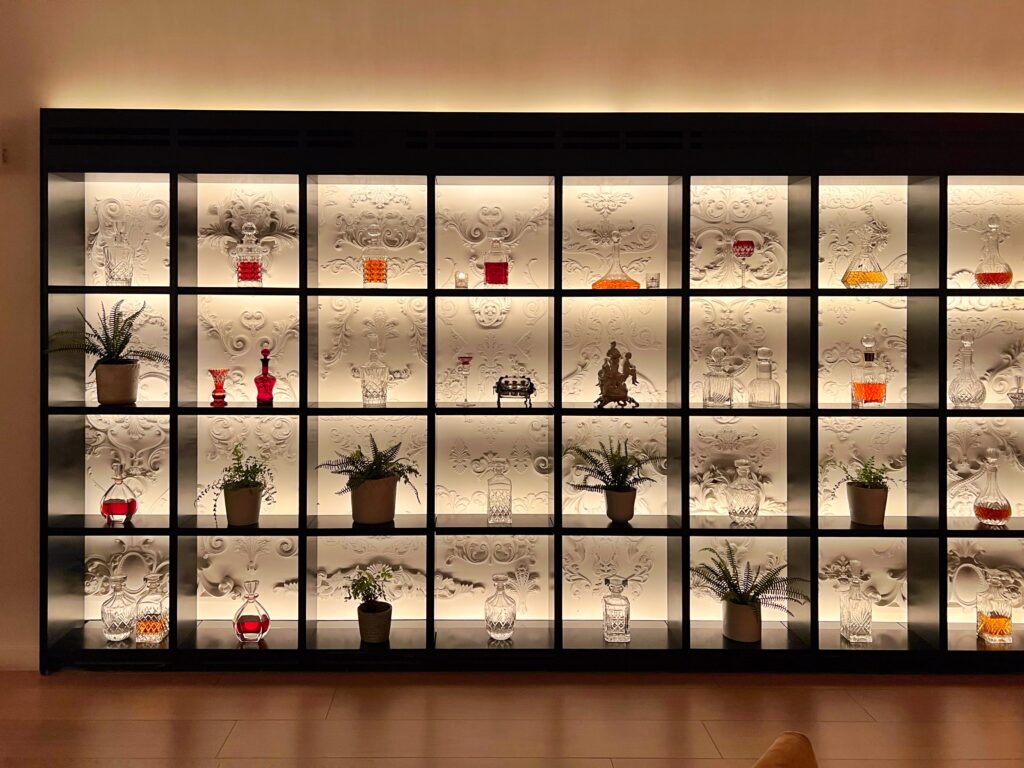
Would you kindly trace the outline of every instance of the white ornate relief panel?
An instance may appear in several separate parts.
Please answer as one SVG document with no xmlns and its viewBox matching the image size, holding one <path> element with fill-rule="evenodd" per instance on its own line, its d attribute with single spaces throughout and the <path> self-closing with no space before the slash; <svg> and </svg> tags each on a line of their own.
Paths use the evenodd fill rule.
<svg viewBox="0 0 1024 768">
<path fill-rule="evenodd" d="M 690 288 L 741 288 L 741 284 L 746 288 L 785 288 L 788 283 L 788 181 L 786 177 L 693 177 L 691 185 L 689 262 Z M 754 242 L 754 255 L 744 261 L 733 256 L 732 243 L 737 240 L 750 240 Z"/>
<path fill-rule="evenodd" d="M 874 622 L 907 622 L 907 542 L 906 538 L 858 537 L 824 537 L 819 539 L 818 574 L 819 622 L 839 622 L 839 593 L 836 588 L 837 577 L 859 569 L 866 578 L 862 580 L 862 590 L 874 605 L 872 612 Z"/>
<path fill-rule="evenodd" d="M 629 580 L 623 594 L 630 600 L 630 620 L 666 620 L 668 615 L 668 589 L 669 569 L 667 545 L 664 538 L 648 536 L 565 536 L 563 540 L 562 570 L 563 586 L 563 615 L 566 620 L 600 620 L 603 616 L 603 598 L 609 591 L 603 580 L 611 576 L 619 576 Z"/>
<path fill-rule="evenodd" d="M 309 458 L 319 463 L 334 459 L 360 448 L 365 452 L 370 450 L 369 435 L 373 435 L 381 450 L 398 443 L 402 445 L 400 454 L 414 462 L 422 475 L 410 479 L 417 492 L 404 483 L 397 484 L 396 514 L 426 514 L 426 479 L 428 461 L 427 446 L 427 420 L 425 416 L 375 416 L 321 416 L 316 418 L 316 455 Z M 315 488 L 310 488 L 310 499 L 316 501 L 315 515 L 351 514 L 351 495 L 336 495 L 345 486 L 345 477 L 331 474 L 327 469 L 315 472 Z"/>
<path fill-rule="evenodd" d="M 104 247 L 113 243 L 116 235 L 123 235 L 133 251 L 132 286 L 168 286 L 169 279 L 169 177 L 159 174 L 86 174 L 84 182 L 85 216 L 85 283 L 89 285 L 106 285 Z"/>
<path fill-rule="evenodd" d="M 506 473 L 512 484 L 512 515 L 531 514 L 553 515 L 553 470 L 552 417 L 527 415 L 499 416 L 448 415 L 436 417 L 435 513 L 440 514 L 487 514 L 487 482 L 494 474 L 494 469 L 504 463 L 507 467 Z"/>
<path fill-rule="evenodd" d="M 569 289 L 588 288 L 607 273 L 612 265 L 612 243 L 619 238 L 620 263 L 626 273 L 642 286 L 646 286 L 645 274 L 660 272 L 662 288 L 668 288 L 670 180 L 663 177 L 565 177 L 563 190 L 562 271 L 563 287 Z"/>
<path fill-rule="evenodd" d="M 613 341 L 623 358 L 628 352 L 637 371 L 637 383 L 627 382 L 630 396 L 643 405 L 663 405 L 667 400 L 668 387 L 667 355 L 677 355 L 677 350 L 667 351 L 668 323 L 679 324 L 679 317 L 670 318 L 668 300 L 663 297 L 621 297 L 579 298 L 567 297 L 562 300 L 562 362 L 561 381 L 563 402 L 571 404 L 590 404 L 599 397 L 598 376 Z"/>
<path fill-rule="evenodd" d="M 299 416 L 235 416 L 224 414 L 197 416 L 197 487 L 201 488 L 221 477 L 224 468 L 232 463 L 232 448 L 239 443 L 246 456 L 255 456 L 269 465 L 275 475 L 276 501 L 272 504 L 263 503 L 261 515 L 296 515 L 298 511 L 298 489 L 299 485 L 298 444 Z M 181 513 L 213 514 L 212 493 L 205 496 L 196 508 L 190 499 L 180 499 Z M 222 497 L 218 504 L 218 521 L 222 527 L 226 524 L 224 503 Z"/>
<path fill-rule="evenodd" d="M 317 284 L 322 287 L 362 288 L 362 250 L 372 243 L 373 226 L 380 229 L 380 243 L 386 250 L 388 261 L 388 288 L 427 288 L 426 229 L 426 204 L 427 194 L 426 177 L 343 176 L 320 176 L 317 184 L 318 240 Z"/>
<path fill-rule="evenodd" d="M 819 417 L 818 422 L 818 515 L 829 516 L 849 516 L 845 477 L 841 469 L 831 462 L 838 462 L 854 474 L 865 460 L 872 458 L 877 466 L 888 470 L 886 476 L 890 482 L 886 511 L 888 516 L 903 516 L 907 514 L 907 421 L 903 418 L 873 418 L 857 416 L 853 417 Z"/>
<path fill-rule="evenodd" d="M 197 285 L 233 287 L 238 283 L 230 252 L 242 239 L 242 228 L 248 221 L 255 225 L 258 242 L 270 249 L 263 263 L 263 287 L 297 287 L 299 270 L 298 178 L 294 176 L 241 177 L 237 176 L 199 175 L 197 187 L 198 228 Z"/>
<path fill-rule="evenodd" d="M 89 294 L 84 297 L 84 316 L 99 330 L 98 318 L 103 307 L 109 316 L 115 303 L 123 298 L 122 314 L 131 314 L 145 306 L 142 313 L 134 323 L 134 340 L 139 346 L 168 354 L 170 350 L 169 320 L 170 316 L 169 296 L 159 294 L 136 294 L 125 296 L 114 294 Z M 169 367 L 143 361 L 140 365 L 138 399 L 138 405 L 149 405 L 165 403 L 170 399 Z M 95 378 L 92 371 L 96 359 L 86 356 L 84 361 L 85 381 L 85 400 L 88 405 L 97 403 Z"/>
<path fill-rule="evenodd" d="M 1000 229 L 1006 237 L 999 245 L 1000 255 L 1012 268 L 1014 275 L 1012 288 L 1024 288 L 1024 180 L 1020 177 L 983 177 L 951 176 L 948 185 L 948 286 L 952 288 L 975 288 L 974 274 L 982 255 L 982 233 L 986 232 L 989 217 L 996 214 L 1000 219 Z"/>
<path fill-rule="evenodd" d="M 946 608 L 950 635 L 950 648 L 954 650 L 976 650 L 977 639 L 974 631 L 977 627 L 976 608 L 977 594 L 993 583 L 1002 587 L 1016 587 L 1019 594 L 1024 593 L 1024 539 L 968 538 L 952 538 L 948 540 L 947 559 L 947 590 L 948 600 Z M 1014 625 L 1024 620 L 1024 606 L 1018 601 L 1011 604 Z M 1015 641 L 1011 648 L 1018 648 Z"/>
<path fill-rule="evenodd" d="M 437 251 L 436 282 L 437 288 L 454 288 L 454 276 L 457 271 L 467 272 L 469 288 L 478 288 L 483 286 L 483 257 L 490 245 L 492 231 L 510 248 L 508 289 L 552 288 L 553 284 L 553 180 L 549 177 L 438 177 L 435 193 L 436 243 Z"/>
<path fill-rule="evenodd" d="M 669 456 L 668 443 L 668 418 L 659 416 L 568 416 L 563 418 L 563 449 L 573 445 L 596 450 L 600 443 L 607 444 L 625 440 L 649 454 L 668 458 L 647 465 L 643 471 L 655 480 L 638 488 L 635 511 L 637 515 L 659 515 L 678 514 L 678 510 L 668 509 L 668 479 L 671 471 L 679 471 L 680 456 Z M 605 500 L 602 493 L 575 490 L 567 486 L 569 482 L 582 483 L 586 480 L 581 467 L 573 457 L 562 455 L 563 514 L 586 514 L 605 515 Z"/>
<path fill-rule="evenodd" d="M 461 401 L 463 396 L 463 380 L 457 371 L 458 366 L 457 355 L 473 355 L 469 378 L 469 401 L 495 403 L 493 387 L 498 377 L 505 375 L 528 376 L 538 389 L 533 398 L 534 404 L 541 405 L 552 401 L 552 358 L 551 299 L 543 297 L 512 297 L 495 294 L 470 297 L 438 297 L 436 301 L 436 397 L 438 404 L 451 404 Z"/>
<path fill-rule="evenodd" d="M 968 332 L 974 336 L 973 364 L 975 372 L 985 385 L 986 391 L 985 403 L 1010 408 L 1011 404 L 1005 395 L 1016 387 L 1015 376 L 1024 376 L 1024 297 L 998 296 L 960 296 L 947 298 L 947 386 L 959 373 L 958 353 L 961 347 L 960 338 Z"/>
<path fill-rule="evenodd" d="M 197 620 L 231 620 L 241 604 L 245 581 L 259 580 L 259 600 L 274 620 L 296 620 L 298 616 L 299 583 L 298 576 L 298 541 L 296 537 L 250 535 L 246 536 L 202 536 L 196 538 L 197 556 Z"/>
<path fill-rule="evenodd" d="M 818 398 L 820 403 L 847 407 L 850 402 L 850 385 L 852 368 L 863 360 L 862 336 L 870 334 L 876 338 L 877 360 L 889 371 L 886 404 L 907 404 L 907 296 L 894 296 L 886 298 L 851 296 L 824 296 L 819 298 Z"/>
<path fill-rule="evenodd" d="M 695 536 L 690 539 L 689 566 L 710 562 L 710 553 L 701 551 L 705 548 L 713 548 L 724 556 L 727 546 L 727 542 L 733 546 L 737 561 L 741 569 L 749 562 L 754 569 L 759 566 L 771 568 L 787 561 L 787 543 L 785 537 Z M 709 594 L 706 590 L 690 587 L 690 621 L 722 621 L 722 609 L 720 601 Z M 788 617 L 786 612 L 765 608 L 762 613 L 763 620 L 768 621 L 786 622 Z M 787 575 L 787 569 L 783 569 L 780 575 Z M 807 585 L 800 585 L 806 593 Z"/>
<path fill-rule="evenodd" d="M 1024 418 L 1007 418 L 949 417 L 947 424 L 946 446 L 947 510 L 949 517 L 974 518 L 974 500 L 981 489 L 982 479 L 980 473 L 985 463 L 986 451 L 993 448 L 998 454 L 998 482 L 1001 490 L 1011 504 L 1013 517 L 1024 517 Z"/>
<path fill-rule="evenodd" d="M 109 576 L 126 576 L 125 591 L 136 598 L 145 590 L 144 577 L 151 574 L 161 574 L 165 576 L 165 584 L 170 571 L 169 538 L 165 536 L 85 536 L 84 540 L 83 587 L 84 595 L 83 616 L 85 620 L 101 619 L 101 605 L 110 595 Z"/>
<path fill-rule="evenodd" d="M 353 579 L 362 571 L 377 572 L 384 566 L 390 567 L 394 577 L 386 583 L 386 600 L 393 605 L 393 620 L 425 619 L 428 581 L 426 571 L 426 541 L 422 537 L 402 536 L 348 536 L 344 537 L 317 537 L 316 542 L 316 620 L 356 620 L 358 601 L 348 599 L 348 590 Z"/>
<path fill-rule="evenodd" d="M 887 278 L 886 288 L 894 288 L 897 274 L 908 273 L 907 244 L 908 199 L 907 177 L 825 177 L 819 180 L 819 285 L 823 288 L 844 288 L 841 279 L 852 258 L 866 248 L 872 252 Z M 912 274 L 909 283 L 913 286 Z"/>
<path fill-rule="evenodd" d="M 271 349 L 269 370 L 277 379 L 274 394 L 275 403 L 297 403 L 299 399 L 300 376 L 299 371 L 299 303 L 297 297 L 262 295 L 255 296 L 205 295 L 198 298 L 197 339 L 197 390 L 201 402 L 207 402 L 213 386 L 208 369 L 229 368 L 225 386 L 228 404 L 255 403 L 256 395 L 254 379 L 261 371 L 261 348 Z"/>
<path fill-rule="evenodd" d="M 354 375 L 359 367 L 369 360 L 369 349 L 375 344 L 384 363 L 397 373 L 389 388 L 388 402 L 424 403 L 426 399 L 427 375 L 427 300 L 423 297 L 401 296 L 322 296 L 317 298 L 318 314 L 318 399 L 320 403 L 340 402 L 361 403 L 361 380 Z"/>
<path fill-rule="evenodd" d="M 85 417 L 84 441 L 85 459 L 85 513 L 98 512 L 104 494 L 113 481 L 113 464 L 120 463 L 128 477 L 126 482 L 138 500 L 138 516 L 167 515 L 169 511 L 169 443 L 170 421 L 168 416 L 146 415 L 90 415 Z"/>
<path fill-rule="evenodd" d="M 787 420 L 782 417 L 716 415 L 712 416 L 691 416 L 689 422 L 689 515 L 728 516 L 727 488 L 736 477 L 735 460 L 740 459 L 750 460 L 753 474 L 761 485 L 764 494 L 759 513 L 770 515 L 787 515 Z"/>
<path fill-rule="evenodd" d="M 755 376 L 754 364 L 758 348 L 764 346 L 771 348 L 776 366 L 775 377 L 780 386 L 783 403 L 787 402 L 788 335 L 786 298 L 777 297 L 725 297 L 703 298 L 691 297 L 689 308 L 689 378 L 688 395 L 691 406 L 701 407 L 703 392 L 703 376 L 708 370 L 707 363 L 714 348 L 722 347 L 730 357 L 735 357 L 738 370 L 736 374 L 733 399 L 734 405 L 746 405 L 748 384 Z"/>
<path fill-rule="evenodd" d="M 506 589 L 517 602 L 517 618 L 527 620 L 551 620 L 553 616 L 553 572 L 551 536 L 518 535 L 438 535 L 435 546 L 435 616 L 437 620 L 456 619 L 478 620 L 483 633 L 484 601 L 493 592 L 492 575 L 505 574 L 509 580 Z"/>
</svg>

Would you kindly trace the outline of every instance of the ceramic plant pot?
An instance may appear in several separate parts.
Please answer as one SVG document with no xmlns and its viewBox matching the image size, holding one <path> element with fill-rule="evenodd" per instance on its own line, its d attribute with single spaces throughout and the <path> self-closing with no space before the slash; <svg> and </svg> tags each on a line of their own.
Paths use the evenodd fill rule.
<svg viewBox="0 0 1024 768">
<path fill-rule="evenodd" d="M 101 363 L 96 365 L 95 372 L 97 399 L 101 405 L 130 405 L 136 403 L 138 394 L 139 374 L 139 365 L 137 361 L 128 363 Z"/>
<path fill-rule="evenodd" d="M 368 644 L 383 644 L 389 642 L 392 616 L 392 606 L 388 603 L 380 601 L 369 601 L 359 605 L 357 611 L 361 642 Z"/>
<path fill-rule="evenodd" d="M 723 634 L 727 639 L 739 642 L 752 643 L 761 642 L 761 614 L 759 605 L 738 604 L 727 599 L 722 601 L 723 609 Z"/>
<path fill-rule="evenodd" d="M 264 487 L 262 484 L 258 486 L 239 488 L 225 489 L 223 493 L 228 525 L 233 526 L 250 526 L 258 524 Z"/>
<path fill-rule="evenodd" d="M 389 477 L 380 479 L 365 481 L 353 489 L 351 495 L 353 521 L 358 524 L 383 524 L 393 522 L 395 518 L 398 477 Z"/>
<path fill-rule="evenodd" d="M 619 523 L 625 523 L 630 521 L 634 515 L 636 496 L 636 489 L 632 489 L 627 491 L 621 491 L 605 490 L 606 506 L 606 514 L 612 522 Z"/>
<path fill-rule="evenodd" d="M 851 522 L 859 525 L 880 526 L 884 524 L 888 492 L 888 488 L 867 488 L 848 483 L 846 484 Z"/>
</svg>

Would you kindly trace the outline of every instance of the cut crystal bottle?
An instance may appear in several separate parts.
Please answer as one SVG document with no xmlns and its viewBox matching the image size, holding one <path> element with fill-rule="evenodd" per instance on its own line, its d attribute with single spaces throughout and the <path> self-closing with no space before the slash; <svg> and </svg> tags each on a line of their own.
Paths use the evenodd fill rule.
<svg viewBox="0 0 1024 768">
<path fill-rule="evenodd" d="M 888 374 L 887 370 L 876 358 L 876 338 L 871 335 L 864 335 L 861 340 L 862 350 L 862 363 L 853 366 L 851 374 L 851 403 L 853 408 L 872 408 L 883 407 L 886 402 Z"/>
<path fill-rule="evenodd" d="M 258 596 L 257 591 L 259 583 L 256 579 L 244 582 L 243 604 L 238 609 L 234 617 L 234 631 L 239 641 L 243 643 L 258 643 L 268 634 L 270 626 L 270 617 L 266 610 L 257 600 Z"/>
<path fill-rule="evenodd" d="M 640 286 L 639 282 L 630 277 L 621 266 L 621 257 L 620 248 L 621 234 L 617 230 L 610 235 L 612 248 L 611 265 L 607 273 L 601 278 L 592 284 L 592 289 L 599 290 L 638 290 Z"/>
<path fill-rule="evenodd" d="M 493 574 L 492 579 L 495 591 L 485 602 L 485 627 L 490 638 L 500 641 L 510 639 L 513 634 L 516 617 L 517 603 L 506 591 L 509 576 L 502 574 Z"/>
<path fill-rule="evenodd" d="M 387 288 L 388 262 L 387 252 L 381 243 L 382 232 L 380 226 L 376 223 L 372 223 L 367 229 L 368 242 L 362 253 L 362 264 L 363 286 L 370 288 Z"/>
<path fill-rule="evenodd" d="M 987 229 L 982 235 L 982 256 L 978 266 L 975 271 L 975 282 L 978 288 L 985 289 L 996 289 L 1009 287 L 1012 283 L 1013 275 L 1012 267 L 1002 258 L 998 247 L 1009 236 L 1002 231 L 1000 218 L 994 214 L 987 220 Z"/>
<path fill-rule="evenodd" d="M 755 378 L 751 380 L 748 386 L 748 406 L 756 408 L 779 408 L 781 397 L 780 385 L 774 378 L 773 374 L 776 366 L 772 359 L 773 353 L 769 347 L 761 347 L 757 350 L 756 369 Z"/>
<path fill-rule="evenodd" d="M 241 229 L 243 237 L 242 242 L 234 247 L 230 253 L 236 271 L 237 287 L 262 287 L 263 279 L 264 261 L 270 249 L 258 242 L 256 237 L 257 229 L 253 222 L 245 222 Z"/>
<path fill-rule="evenodd" d="M 855 584 L 839 593 L 840 603 L 840 636 L 851 643 L 872 643 L 872 620 L 873 604 L 864 594 L 859 585 Z"/>
<path fill-rule="evenodd" d="M 117 222 L 112 239 L 103 246 L 105 280 L 106 286 L 130 287 L 132 284 L 135 249 L 131 246 L 125 232 L 125 226 L 123 222 Z"/>
<path fill-rule="evenodd" d="M 886 285 L 887 279 L 882 269 L 878 263 L 873 253 L 873 248 L 867 244 L 862 244 L 853 256 L 841 279 L 844 286 L 849 289 L 879 289 Z"/>
<path fill-rule="evenodd" d="M 707 362 L 708 369 L 703 378 L 703 404 L 705 408 L 728 408 L 732 406 L 734 386 L 734 379 L 732 371 L 727 364 L 725 348 L 715 346 Z"/>
<path fill-rule="evenodd" d="M 160 574 L 149 574 L 144 577 L 145 589 L 135 606 L 135 639 L 137 644 L 150 645 L 160 644 L 167 636 L 169 631 L 169 621 L 168 600 L 164 584 L 164 577 Z"/>
<path fill-rule="evenodd" d="M 115 462 L 112 466 L 112 483 L 105 492 L 101 500 L 101 514 L 108 523 L 128 523 L 136 513 L 138 508 L 137 498 L 125 481 L 126 475 L 120 462 Z"/>
<path fill-rule="evenodd" d="M 106 640 L 113 642 L 123 641 L 129 638 L 133 630 L 135 611 L 135 601 L 125 592 L 126 576 L 115 575 L 108 578 L 111 594 L 101 606 L 101 618 L 103 626 L 103 634 Z"/>
<path fill-rule="evenodd" d="M 741 526 L 750 526 L 756 522 L 763 495 L 762 487 L 756 478 L 752 474 L 752 466 L 750 461 L 745 459 L 735 459 L 734 464 L 737 475 L 727 488 L 728 513 L 731 521 Z"/>
<path fill-rule="evenodd" d="M 976 609 L 978 637 L 986 644 L 1004 645 L 1013 643 L 1013 607 L 1021 602 L 1020 590 L 1014 585 L 990 584 L 987 589 L 977 596 Z"/>
<path fill-rule="evenodd" d="M 957 356 L 958 374 L 948 385 L 948 396 L 953 408 L 978 408 L 984 403 L 986 396 L 986 389 L 984 384 L 974 371 L 973 352 L 974 338 L 973 334 L 967 333 L 961 336 L 961 348 Z"/>
<path fill-rule="evenodd" d="M 491 230 L 488 234 L 490 245 L 484 256 L 484 283 L 486 287 L 499 288 L 507 288 L 509 281 L 509 247 L 505 244 L 501 235 L 495 230 Z"/>
<path fill-rule="evenodd" d="M 975 517 L 982 523 L 989 526 L 1005 526 L 1011 516 L 1012 512 L 1010 503 L 1000 490 L 997 477 L 999 454 L 995 448 L 987 448 L 985 454 L 984 464 L 979 482 L 980 490 L 974 502 Z"/>
<path fill-rule="evenodd" d="M 269 373 L 269 361 L 270 349 L 265 347 L 261 349 L 261 373 L 254 378 L 254 382 L 257 390 L 257 397 L 256 401 L 257 407 L 273 407 L 273 394 L 276 383 L 276 377 Z"/>
<path fill-rule="evenodd" d="M 512 482 L 506 473 L 508 466 L 506 461 L 497 461 L 493 467 L 493 473 L 487 483 L 487 525 L 493 525 L 504 526 L 511 525 L 512 519 Z"/>
<path fill-rule="evenodd" d="M 364 407 L 386 407 L 389 387 L 392 380 L 399 380 L 408 378 L 410 374 L 409 369 L 397 370 L 390 369 L 384 361 L 379 346 L 379 336 L 375 333 L 370 333 L 368 337 L 369 347 L 367 363 L 353 367 L 352 372 L 353 377 L 360 379 L 362 402 Z"/>
<path fill-rule="evenodd" d="M 631 639 L 629 626 L 630 610 L 630 602 L 623 592 L 628 583 L 628 579 L 617 576 L 606 577 L 604 582 L 610 592 L 603 597 L 603 637 L 605 642 L 614 643 L 629 643 Z"/>
</svg>

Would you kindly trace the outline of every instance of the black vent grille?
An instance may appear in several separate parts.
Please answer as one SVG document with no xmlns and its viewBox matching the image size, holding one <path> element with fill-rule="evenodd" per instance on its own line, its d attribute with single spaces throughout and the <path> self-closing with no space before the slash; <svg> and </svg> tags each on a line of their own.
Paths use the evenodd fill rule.
<svg viewBox="0 0 1024 768">
<path fill-rule="evenodd" d="M 171 133 L 169 129 L 158 129 L 136 128 L 121 126 L 113 126 L 109 128 L 95 128 L 83 129 L 71 127 L 52 127 L 47 134 L 47 142 L 50 146 L 59 147 L 92 146 L 168 147 L 171 143 Z"/>
<path fill-rule="evenodd" d="M 213 148 L 247 148 L 252 149 L 299 148 L 301 132 L 295 130 L 263 129 L 257 128 L 229 128 L 225 129 L 181 129 L 178 133 L 178 145 L 183 147 L 198 148 L 206 147 Z"/>
</svg>

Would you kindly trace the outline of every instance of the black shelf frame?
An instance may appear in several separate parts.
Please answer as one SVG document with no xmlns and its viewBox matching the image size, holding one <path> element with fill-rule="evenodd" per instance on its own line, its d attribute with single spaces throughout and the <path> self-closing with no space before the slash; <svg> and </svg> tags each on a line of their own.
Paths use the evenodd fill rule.
<svg viewBox="0 0 1024 768">
<path fill-rule="evenodd" d="M 250 289 L 177 285 L 179 250 L 191 234 L 181 232 L 180 181 L 201 174 L 288 174 L 298 179 L 300 229 L 298 287 L 260 289 L 259 294 L 298 297 L 300 313 L 300 372 L 308 372 L 308 304 L 318 296 L 381 294 L 360 288 L 326 288 L 310 285 L 306 261 L 309 247 L 308 180 L 331 174 L 424 176 L 427 180 L 427 287 L 395 290 L 402 295 L 426 297 L 428 322 L 427 403 L 379 411 L 383 415 L 423 415 L 427 421 L 427 493 L 423 518 L 385 531 L 354 529 L 350 521 L 328 526 L 307 517 L 308 418 L 373 413 L 354 404 L 311 404 L 304 384 L 298 405 L 275 408 L 274 414 L 299 416 L 299 507 L 284 528 L 271 520 L 254 532 L 298 537 L 299 597 L 294 647 L 269 647 L 257 653 L 196 647 L 195 547 L 179 546 L 210 530 L 179 511 L 177 418 L 211 413 L 203 404 L 177 402 L 179 373 L 176 354 L 170 369 L 171 403 L 131 408 L 130 413 L 170 416 L 170 513 L 165 525 L 137 525 L 134 531 L 169 539 L 171 630 L 166 649 L 98 648 L 74 616 L 73 598 L 85 535 L 125 535 L 126 529 L 97 528 L 83 515 L 48 515 L 48 417 L 126 412 L 76 403 L 49 404 L 49 359 L 41 354 L 40 669 L 46 674 L 62 667 L 202 669 L 261 668 L 329 669 L 546 669 L 1008 671 L 1021 656 L 949 650 L 945 561 L 949 538 L 1024 536 L 1024 531 L 949 529 L 944 474 L 937 470 L 935 524 L 865 530 L 821 528 L 813 487 L 804 521 L 743 531 L 738 535 L 786 537 L 793 557 L 791 572 L 809 578 L 813 600 L 782 641 L 763 648 L 691 639 L 688 579 L 685 570 L 691 537 L 722 535 L 729 529 L 695 527 L 682 503 L 667 519 L 623 527 L 562 517 L 560 462 L 554 461 L 552 524 L 509 530 L 551 536 L 554 571 L 551 647 L 496 650 L 476 647 L 438 648 L 433 599 L 427 599 L 422 647 L 382 650 L 318 647 L 315 635 L 315 548 L 317 537 L 388 533 L 426 538 L 426 574 L 434 573 L 436 534 L 495 534 L 503 531 L 436 520 L 433 507 L 435 416 L 466 411 L 435 406 L 435 301 L 474 292 L 435 287 L 435 189 L 438 176 L 532 175 L 553 178 L 554 258 L 552 289 L 508 292 L 553 299 L 553 402 L 529 412 L 552 417 L 554 449 L 562 446 L 562 416 L 623 413 L 562 406 L 561 387 L 561 299 L 592 296 L 588 290 L 562 289 L 561 246 L 563 178 L 571 176 L 657 176 L 681 179 L 680 255 L 685 249 L 693 176 L 785 175 L 807 213 L 790 225 L 807 273 L 786 290 L 689 289 L 684 262 L 674 266 L 683 285 L 645 292 L 681 304 L 680 330 L 689 328 L 689 297 L 770 295 L 807 301 L 808 404 L 776 411 L 711 411 L 682 403 L 627 412 L 668 417 L 679 425 L 684 487 L 690 415 L 774 415 L 808 420 L 807 478 L 817 479 L 817 417 L 866 413 L 819 403 L 814 378 L 819 297 L 849 295 L 843 290 L 820 288 L 816 269 L 819 181 L 827 175 L 905 175 L 934 214 L 925 227 L 908 227 L 909 250 L 935 273 L 936 286 L 883 292 L 938 302 L 939 333 L 945 333 L 946 297 L 977 295 L 977 291 L 946 288 L 948 177 L 955 175 L 1024 175 L 1024 116 L 989 114 L 535 114 L 279 112 L 43 109 L 41 113 L 40 236 L 41 240 L 40 329 L 48 329 L 47 296 L 164 293 L 170 301 L 170 350 L 178 351 L 178 297 L 251 294 Z M 154 173 L 169 179 L 170 285 L 126 289 L 49 283 L 49 174 Z M 577 639 L 588 631 L 562 622 L 562 535 L 663 536 L 675 551 L 679 570 L 669 578 L 669 592 L 680 629 L 670 647 L 592 648 Z M 820 645 L 818 632 L 817 553 L 820 539 L 859 536 L 906 537 L 913 566 L 934 574 L 911 582 L 908 620 L 922 631 L 910 635 L 907 648 L 857 653 Z M 937 421 L 936 455 L 944 461 L 948 410 L 945 404 L 946 356 L 939 353 L 937 403 L 871 412 L 871 417 L 925 417 Z M 516 408 L 479 407 L 473 415 L 526 413 Z M 1020 415 L 1008 409 L 988 408 L 973 413 L 990 417 Z M 231 415 L 266 414 L 266 410 L 235 406 Z M 681 390 L 689 379 L 680 338 Z"/>
</svg>

